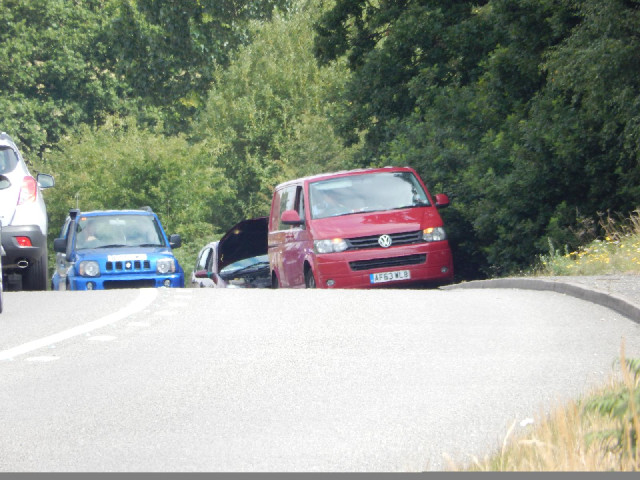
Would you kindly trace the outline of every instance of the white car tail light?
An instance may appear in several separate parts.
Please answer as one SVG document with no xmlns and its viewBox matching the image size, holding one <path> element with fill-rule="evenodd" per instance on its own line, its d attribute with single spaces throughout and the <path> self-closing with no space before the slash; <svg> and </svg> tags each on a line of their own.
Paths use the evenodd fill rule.
<svg viewBox="0 0 640 480">
<path fill-rule="evenodd" d="M 30 176 L 26 176 L 23 180 L 19 197 L 18 205 L 21 205 L 35 202 L 37 197 L 37 188 L 38 188 L 36 180 Z"/>
</svg>

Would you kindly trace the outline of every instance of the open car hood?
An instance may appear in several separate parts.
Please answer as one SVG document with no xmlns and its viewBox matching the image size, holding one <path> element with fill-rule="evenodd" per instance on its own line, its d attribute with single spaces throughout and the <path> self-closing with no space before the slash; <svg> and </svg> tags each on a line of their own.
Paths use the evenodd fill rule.
<svg viewBox="0 0 640 480">
<path fill-rule="evenodd" d="M 267 217 L 259 217 L 252 219 L 244 220 L 236 224 L 220 239 L 218 247 L 218 272 L 228 265 L 243 259 L 267 254 L 268 250 L 268 244 L 267 240 L 268 232 L 268 221 Z"/>
</svg>

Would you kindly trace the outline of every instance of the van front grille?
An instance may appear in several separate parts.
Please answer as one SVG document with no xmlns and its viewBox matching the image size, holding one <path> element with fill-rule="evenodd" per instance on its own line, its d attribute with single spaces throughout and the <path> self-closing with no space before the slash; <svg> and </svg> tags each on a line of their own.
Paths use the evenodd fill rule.
<svg viewBox="0 0 640 480">
<path fill-rule="evenodd" d="M 408 232 L 389 234 L 392 241 L 392 246 L 418 243 L 422 241 L 422 231 L 415 231 L 411 232 Z M 374 235 L 372 236 L 360 237 L 347 239 L 350 249 L 382 248 L 378 242 L 380 235 Z"/>
<path fill-rule="evenodd" d="M 399 257 L 381 258 L 349 262 L 350 268 L 354 271 L 359 271 L 380 268 L 386 268 L 403 266 L 420 264 L 426 262 L 426 254 L 416 254 Z"/>
</svg>

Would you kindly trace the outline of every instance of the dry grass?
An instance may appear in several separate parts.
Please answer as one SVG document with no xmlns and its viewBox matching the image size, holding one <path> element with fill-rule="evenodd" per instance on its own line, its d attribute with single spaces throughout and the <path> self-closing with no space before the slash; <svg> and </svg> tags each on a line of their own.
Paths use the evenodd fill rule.
<svg viewBox="0 0 640 480">
<path fill-rule="evenodd" d="M 640 274 L 640 210 L 635 210 L 628 219 L 618 221 L 609 216 L 601 219 L 600 224 L 604 232 L 604 238 L 594 240 L 587 245 L 571 252 L 567 251 L 559 252 L 550 241 L 550 248 L 549 255 L 545 255 L 540 258 L 540 264 L 536 269 L 536 273 L 540 275 L 593 275 L 618 273 L 629 274 Z"/>
<path fill-rule="evenodd" d="M 640 450 L 637 443 L 637 434 L 640 430 L 640 361 L 626 361 L 623 348 L 620 361 L 621 369 L 620 377 L 611 380 L 611 384 L 583 399 L 554 410 L 548 415 L 541 415 L 527 433 L 511 439 L 511 429 L 500 452 L 482 460 L 476 459 L 472 465 L 464 470 L 480 471 L 640 471 Z M 463 470 L 454 466 L 452 470 Z"/>
<path fill-rule="evenodd" d="M 500 452 L 484 459 L 476 459 L 472 465 L 464 470 L 481 471 L 640 471 L 640 449 L 638 445 L 638 433 L 640 429 L 640 359 L 626 360 L 623 345 L 621 349 L 619 376 L 611 380 L 610 384 L 582 399 L 557 408 L 547 415 L 541 414 L 527 433 L 513 439 L 510 431 Z M 550 242 L 550 254 L 541 258 L 540 266 L 533 272 L 538 275 L 589 275 L 614 274 L 640 274 L 640 209 L 632 213 L 628 220 L 616 221 L 609 216 L 601 219 L 600 224 L 605 234 L 603 239 L 594 240 L 578 251 L 559 253 Z M 452 470 L 463 470 L 453 465 Z"/>
</svg>

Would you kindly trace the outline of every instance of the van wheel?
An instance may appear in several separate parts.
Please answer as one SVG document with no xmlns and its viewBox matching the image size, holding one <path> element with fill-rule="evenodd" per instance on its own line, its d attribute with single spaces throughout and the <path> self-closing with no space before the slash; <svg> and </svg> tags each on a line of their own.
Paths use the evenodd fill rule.
<svg viewBox="0 0 640 480">
<path fill-rule="evenodd" d="M 311 269 L 310 268 L 306 270 L 305 275 L 305 284 L 306 288 L 316 288 L 316 285 L 315 278 Z"/>
<path fill-rule="evenodd" d="M 277 289 L 279 288 L 279 284 L 277 276 L 276 277 L 275 272 L 272 276 L 271 288 L 273 289 Z"/>
</svg>

